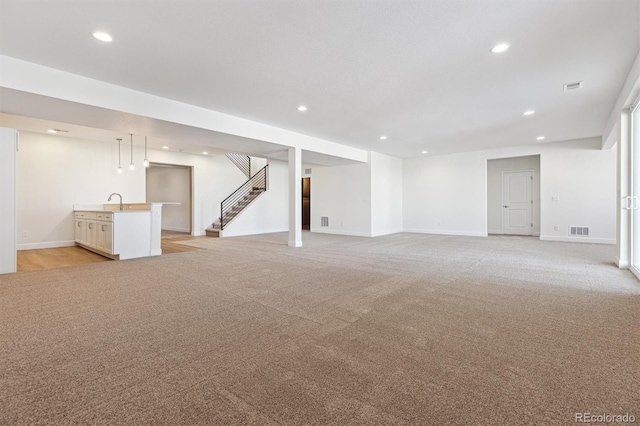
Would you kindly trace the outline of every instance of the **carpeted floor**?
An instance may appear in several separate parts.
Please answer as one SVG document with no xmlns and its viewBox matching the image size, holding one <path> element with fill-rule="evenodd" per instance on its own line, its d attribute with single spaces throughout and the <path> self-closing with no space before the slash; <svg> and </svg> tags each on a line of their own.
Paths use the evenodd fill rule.
<svg viewBox="0 0 640 426">
<path fill-rule="evenodd" d="M 305 248 L 287 248 L 285 234 L 182 242 L 204 250 L 146 259 L 104 263 L 0 276 L 0 425 L 126 424 L 293 425 L 480 424 L 574 424 L 574 413 L 617 414 L 631 413 L 640 418 L 640 284 L 630 273 L 613 267 L 613 246 L 543 242 L 531 238 L 509 237 L 476 238 L 402 234 L 371 239 L 304 233 Z"/>
</svg>

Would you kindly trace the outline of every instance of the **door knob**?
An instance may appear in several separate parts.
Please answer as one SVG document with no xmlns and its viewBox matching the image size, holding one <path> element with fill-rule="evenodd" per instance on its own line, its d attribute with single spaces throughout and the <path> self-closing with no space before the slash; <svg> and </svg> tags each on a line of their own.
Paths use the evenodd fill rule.
<svg viewBox="0 0 640 426">
<path fill-rule="evenodd" d="M 508 206 L 506 205 L 502 206 L 505 208 L 508 208 Z"/>
</svg>

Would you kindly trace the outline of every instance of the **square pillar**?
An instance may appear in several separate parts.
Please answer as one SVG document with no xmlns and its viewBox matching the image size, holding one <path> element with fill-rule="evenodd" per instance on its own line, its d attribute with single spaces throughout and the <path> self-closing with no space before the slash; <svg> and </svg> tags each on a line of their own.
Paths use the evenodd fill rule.
<svg viewBox="0 0 640 426">
<path fill-rule="evenodd" d="M 301 149 L 291 147 L 288 153 L 289 177 L 289 234 L 288 247 L 302 247 L 302 191 L 301 182 L 302 176 L 301 169 L 302 165 L 301 158 Z"/>
</svg>

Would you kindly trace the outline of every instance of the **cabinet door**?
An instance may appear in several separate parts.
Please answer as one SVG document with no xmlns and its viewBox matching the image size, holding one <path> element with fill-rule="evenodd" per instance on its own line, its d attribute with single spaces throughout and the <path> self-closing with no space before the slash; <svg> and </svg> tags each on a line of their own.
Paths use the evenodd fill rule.
<svg viewBox="0 0 640 426">
<path fill-rule="evenodd" d="M 103 238 L 103 250 L 113 255 L 113 223 L 109 222 L 105 222 L 100 225 L 100 228 L 102 232 Z"/>
<path fill-rule="evenodd" d="M 79 221 L 79 243 L 86 245 L 87 245 L 87 230 L 88 232 L 87 225 L 87 221 L 83 219 Z"/>
<path fill-rule="evenodd" d="M 82 242 L 82 230 L 85 223 L 81 220 L 76 219 L 75 221 L 74 232 L 75 242 L 80 243 Z"/>
<path fill-rule="evenodd" d="M 96 227 L 96 241 L 95 239 L 96 244 L 95 246 L 96 248 L 101 250 L 105 250 L 104 245 L 105 238 L 104 227 L 104 223 L 102 222 L 97 222 Z"/>
<path fill-rule="evenodd" d="M 96 229 L 97 225 L 96 222 L 90 221 L 88 222 L 87 223 L 87 233 L 86 244 L 89 246 L 95 247 L 96 243 Z"/>
</svg>

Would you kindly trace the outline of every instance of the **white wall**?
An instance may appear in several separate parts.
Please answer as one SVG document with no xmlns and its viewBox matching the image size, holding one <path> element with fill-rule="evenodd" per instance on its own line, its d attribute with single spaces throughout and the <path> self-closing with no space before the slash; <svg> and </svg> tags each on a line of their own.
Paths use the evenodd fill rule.
<svg viewBox="0 0 640 426">
<path fill-rule="evenodd" d="M 540 156 L 535 156 L 529 156 L 489 160 L 487 163 L 487 204 L 488 226 L 488 233 L 493 234 L 502 234 L 502 217 L 503 213 L 502 192 L 502 173 L 508 171 L 533 170 L 532 198 L 533 197 L 532 213 L 533 225 L 533 236 L 540 236 Z"/>
<path fill-rule="evenodd" d="M 587 139 L 439 156 L 413 158 L 404 161 L 403 186 L 404 195 L 403 212 L 405 231 L 462 235 L 487 236 L 486 197 L 486 165 L 488 159 L 540 155 L 540 204 L 541 216 L 540 229 L 541 239 L 549 240 L 606 243 L 615 243 L 616 150 L 600 150 L 601 140 L 597 138 Z M 568 226 L 590 226 L 591 237 L 569 237 Z M 558 201 L 551 201 L 553 197 L 558 197 Z"/>
<path fill-rule="evenodd" d="M 17 133 L 15 129 L 4 128 L 0 128 L 0 274 L 16 272 L 17 268 L 16 255 L 16 148 Z"/>
<path fill-rule="evenodd" d="M 267 163 L 267 159 L 258 157 L 252 157 L 254 156 L 250 157 L 251 161 L 250 165 L 251 170 L 250 171 L 252 177 L 254 175 L 264 167 L 265 167 Z"/>
<path fill-rule="evenodd" d="M 20 147 L 17 157 L 17 197 L 18 249 L 55 247 L 74 244 L 73 223 L 73 204 L 98 204 L 107 203 L 107 199 L 112 192 L 121 193 L 124 203 L 145 202 L 144 171 L 141 162 L 134 172 L 128 171 L 129 151 L 127 143 L 122 143 L 122 164 L 124 171 L 120 176 L 116 172 L 118 165 L 118 149 L 116 143 L 95 142 L 60 136 L 21 132 Z M 143 159 L 143 153 L 139 150 L 135 150 L 134 158 Z"/>
<path fill-rule="evenodd" d="M 121 193 L 124 203 L 145 202 L 145 172 L 141 161 L 144 155 L 142 147 L 134 147 L 134 160 L 137 164 L 136 171 L 128 171 L 129 153 L 126 142 L 122 146 L 122 163 L 124 172 L 120 175 L 115 172 L 118 164 L 116 143 L 90 141 L 61 136 L 21 132 L 20 149 L 17 155 L 17 201 L 18 249 L 29 249 L 74 245 L 72 208 L 74 204 L 104 204 L 112 192 Z M 220 202 L 246 181 L 246 177 L 223 155 L 217 156 L 194 155 L 161 150 L 148 150 L 148 157 L 151 162 L 193 167 L 193 235 L 204 235 L 204 231 L 220 214 Z M 270 197 L 263 201 L 268 209 L 278 209 L 283 202 L 277 197 Z M 270 232 L 274 229 L 258 222 L 252 228 L 255 233 Z M 273 184 L 269 191 L 277 190 Z"/>
<path fill-rule="evenodd" d="M 175 166 L 169 167 L 151 165 L 146 171 L 146 202 L 163 202 L 180 203 L 176 205 L 170 204 L 163 205 L 162 210 L 162 222 L 161 229 L 166 230 L 184 232 L 191 232 L 191 170 L 189 167 Z"/>
<path fill-rule="evenodd" d="M 402 220 L 403 187 L 402 164 L 402 160 L 397 158 L 381 154 L 372 151 L 370 156 L 371 174 L 371 235 L 376 236 L 402 232 L 403 227 Z"/>
<path fill-rule="evenodd" d="M 223 232 L 224 237 L 258 234 L 262 233 L 281 232 L 287 231 L 289 227 L 288 206 L 289 206 L 288 167 L 288 162 L 269 160 L 268 177 L 269 177 L 268 190 L 261 195 L 250 205 L 230 224 L 226 226 Z"/>
<path fill-rule="evenodd" d="M 403 223 L 405 232 L 420 232 L 437 234 L 486 236 L 486 157 L 478 153 L 464 153 L 449 155 L 414 158 L 405 160 L 403 166 Z"/>
<path fill-rule="evenodd" d="M 311 204 L 311 232 L 315 232 L 361 236 L 371 236 L 371 170 L 369 162 L 359 164 L 331 167 L 323 167 L 319 166 L 313 167 L 312 173 Z M 321 227 L 321 216 L 329 216 L 329 227 Z"/>
</svg>

